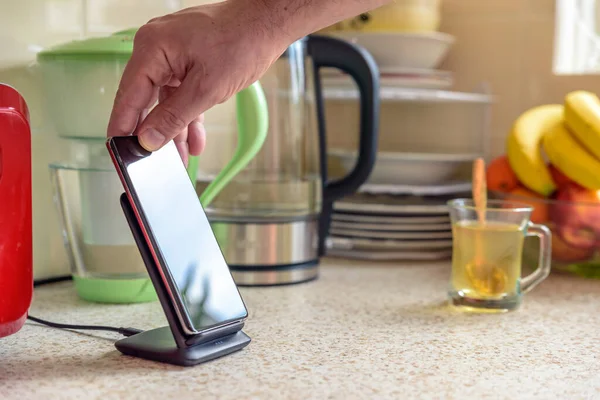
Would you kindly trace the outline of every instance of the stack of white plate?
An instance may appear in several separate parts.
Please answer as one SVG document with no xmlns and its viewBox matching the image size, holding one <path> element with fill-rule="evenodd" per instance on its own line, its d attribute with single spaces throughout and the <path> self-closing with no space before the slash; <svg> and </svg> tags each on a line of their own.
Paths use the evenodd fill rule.
<svg viewBox="0 0 600 400">
<path fill-rule="evenodd" d="M 457 192 L 449 191 L 442 195 L 378 194 L 368 193 L 368 189 L 363 188 L 361 192 L 334 203 L 334 210 L 327 243 L 329 256 L 376 260 L 438 260 L 450 258 L 452 250 L 452 233 L 450 219 L 446 202 L 452 198 L 469 196 L 468 187 L 457 186 Z"/>
<path fill-rule="evenodd" d="M 375 165 L 368 179 L 359 189 L 357 193 L 334 203 L 334 210 L 328 240 L 328 255 L 377 260 L 435 260 L 450 258 L 452 247 L 452 232 L 447 203 L 450 199 L 471 196 L 471 183 L 460 175 L 464 167 L 470 167 L 477 154 L 426 154 L 378 152 Z M 354 166 L 357 155 L 353 152 L 333 149 L 328 152 L 328 166 L 332 177 L 345 176 Z"/>
</svg>

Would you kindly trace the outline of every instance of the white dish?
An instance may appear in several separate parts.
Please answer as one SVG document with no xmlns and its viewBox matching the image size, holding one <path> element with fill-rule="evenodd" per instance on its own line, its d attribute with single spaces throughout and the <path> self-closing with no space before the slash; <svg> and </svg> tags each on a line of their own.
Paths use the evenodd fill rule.
<svg viewBox="0 0 600 400">
<path fill-rule="evenodd" d="M 398 251 L 396 252 L 377 252 L 354 250 L 341 250 L 331 249 L 326 252 L 327 256 L 343 258 L 347 258 L 364 260 L 385 261 L 425 261 L 442 260 L 450 258 L 452 254 L 452 250 L 435 251 L 427 250 L 429 251 L 407 252 Z"/>
<path fill-rule="evenodd" d="M 331 236 L 326 239 L 326 244 L 328 248 L 351 250 L 353 249 L 358 250 L 388 251 L 401 250 L 414 250 L 437 249 L 450 249 L 452 246 L 452 240 L 440 239 L 442 240 L 389 240 L 339 237 L 335 236 Z"/>
<path fill-rule="evenodd" d="M 442 195 L 466 193 L 471 191 L 472 186 L 471 182 L 449 182 L 451 183 L 430 186 L 414 185 L 399 185 L 377 184 L 365 184 L 360 187 L 357 192 L 361 193 L 378 194 L 403 195 L 428 196 Z"/>
<path fill-rule="evenodd" d="M 447 71 L 422 69 L 392 68 L 380 69 L 380 78 L 379 82 L 381 87 L 401 87 L 412 88 L 435 89 L 448 89 L 454 84 L 452 73 Z M 355 84 L 352 78 L 340 70 L 335 70 L 331 72 L 323 73 L 323 83 L 324 87 L 354 88 Z"/>
<path fill-rule="evenodd" d="M 451 154 L 417 153 L 378 152 L 373 169 L 366 183 L 370 184 L 415 185 L 423 186 L 428 185 L 439 185 L 447 182 L 467 163 L 471 163 L 480 155 L 476 154 Z M 332 149 L 328 153 L 332 163 L 338 162 L 345 174 L 349 173 L 355 165 L 357 156 L 355 151 L 349 151 L 338 149 Z"/>
<path fill-rule="evenodd" d="M 406 88 L 435 89 L 447 89 L 451 87 L 453 83 L 452 81 L 442 80 L 434 78 L 429 78 L 425 77 L 421 78 L 415 77 L 416 78 L 402 77 L 380 77 L 379 83 L 381 87 L 389 87 L 393 88 L 397 87 Z M 345 77 L 332 77 L 328 78 L 323 78 L 323 85 L 328 88 L 334 87 L 337 88 L 349 88 L 353 87 L 353 81 Z"/>
<path fill-rule="evenodd" d="M 353 32 L 330 32 L 329 35 L 360 45 L 370 52 L 374 59 L 381 68 L 394 67 L 428 69 L 434 69 L 441 63 L 448 53 L 455 40 L 454 36 L 439 32 L 417 33 Z"/>
<path fill-rule="evenodd" d="M 449 217 L 449 213 L 447 202 L 457 196 L 452 195 L 432 196 L 419 196 L 405 195 L 401 196 L 381 195 L 374 195 L 362 193 L 356 193 L 341 200 L 334 202 L 333 206 L 334 212 L 343 212 L 366 215 L 405 217 L 410 216 L 440 216 Z"/>
<path fill-rule="evenodd" d="M 444 70 L 425 68 L 410 68 L 394 66 L 379 66 L 380 76 L 408 75 L 429 76 L 436 76 L 448 78 L 453 78 L 453 72 Z M 340 71 L 335 69 L 331 69 L 335 71 Z"/>
<path fill-rule="evenodd" d="M 448 231 L 410 232 L 397 232 L 375 231 L 365 231 L 353 229 L 342 229 L 330 228 L 331 235 L 335 235 L 347 237 L 353 237 L 377 239 L 414 239 L 412 240 L 421 239 L 448 239 L 452 237 L 452 232 Z"/>
<path fill-rule="evenodd" d="M 374 224 L 382 225 L 395 224 L 439 224 L 450 223 L 450 219 L 449 216 L 425 216 L 421 217 L 413 216 L 402 217 L 390 216 L 365 215 L 359 214 L 350 214 L 335 212 L 332 215 L 332 221 Z"/>
<path fill-rule="evenodd" d="M 356 212 L 360 212 L 368 214 L 432 214 L 436 215 L 447 214 L 449 211 L 447 205 L 395 205 L 379 204 L 357 203 L 342 201 L 334 202 L 333 210 L 337 211 Z"/>
<path fill-rule="evenodd" d="M 452 77 L 453 75 L 452 71 L 426 68 L 410 68 L 395 66 L 378 66 L 380 76 L 407 75 L 434 76 L 439 76 Z M 320 70 L 323 77 L 347 75 L 344 71 L 334 68 L 325 67 Z"/>
<path fill-rule="evenodd" d="M 433 224 L 372 224 L 366 223 L 344 222 L 332 221 L 331 228 L 340 229 L 349 229 L 369 231 L 389 231 L 398 232 L 441 231 L 451 231 L 451 223 Z"/>
<path fill-rule="evenodd" d="M 484 93 L 473 93 L 448 90 L 430 89 L 406 87 L 391 87 L 381 86 L 379 96 L 380 100 L 387 102 L 398 102 L 440 104 L 454 103 L 477 104 L 491 104 L 495 101 L 494 97 Z M 356 88 L 340 87 L 325 87 L 323 90 L 323 95 L 325 99 L 333 101 L 341 101 L 346 102 L 360 99 L 359 92 Z"/>
</svg>

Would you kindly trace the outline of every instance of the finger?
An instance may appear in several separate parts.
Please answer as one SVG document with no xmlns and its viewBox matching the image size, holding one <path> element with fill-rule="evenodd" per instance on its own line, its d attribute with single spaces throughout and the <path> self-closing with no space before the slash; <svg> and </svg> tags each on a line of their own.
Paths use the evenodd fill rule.
<svg viewBox="0 0 600 400">
<path fill-rule="evenodd" d="M 187 168 L 189 157 L 189 152 L 188 145 L 187 141 L 176 141 L 175 144 L 180 155 L 180 156 L 184 163 Z"/>
<path fill-rule="evenodd" d="M 180 81 L 179 83 L 175 78 L 172 78 L 167 85 L 161 86 L 159 91 L 158 94 L 158 98 L 159 102 L 163 102 L 167 98 L 171 96 L 180 85 Z"/>
<path fill-rule="evenodd" d="M 201 154 L 204 150 L 206 143 L 206 133 L 204 125 L 200 121 L 200 117 L 193 121 L 192 121 L 188 127 L 188 138 L 187 138 L 189 153 L 192 155 L 197 156 Z"/>
<path fill-rule="evenodd" d="M 141 120 L 142 113 L 154 104 L 158 95 L 157 87 L 164 81 L 168 82 L 172 74 L 168 65 L 158 59 L 153 60 L 144 53 L 138 53 L 134 51 L 124 70 L 113 105 L 107 131 L 107 136 L 120 136 L 129 135 L 134 132 Z"/>
<path fill-rule="evenodd" d="M 189 146 L 188 142 L 189 132 L 189 126 L 180 133 L 173 139 L 182 159 L 186 165 L 189 161 Z M 159 91 L 159 101 L 162 102 L 167 98 L 173 94 L 180 83 L 177 79 L 173 79 L 166 85 L 161 87 Z"/>
<path fill-rule="evenodd" d="M 159 88 L 155 86 L 154 91 L 149 104 L 148 103 L 147 107 L 142 110 L 140 114 L 135 129 L 134 127 L 134 132 L 135 130 L 140 123 L 146 118 L 149 113 L 151 109 L 156 103 L 158 99 L 159 95 Z"/>
<path fill-rule="evenodd" d="M 154 151 L 160 148 L 167 142 L 175 137 L 181 132 L 209 106 L 216 103 L 214 100 L 214 95 L 210 96 L 211 90 L 205 85 L 204 87 L 198 83 L 202 75 L 196 70 L 192 70 L 177 89 L 174 90 L 172 94 L 159 103 L 150 113 L 139 128 L 140 143 L 147 151 Z"/>
<path fill-rule="evenodd" d="M 179 152 L 182 159 L 187 166 L 187 162 L 189 155 L 189 147 L 187 143 L 188 131 L 187 127 L 184 131 L 183 131 L 178 135 L 173 140 Z"/>
<path fill-rule="evenodd" d="M 124 88 L 119 90 L 114 102 L 107 130 L 107 136 L 125 136 L 133 133 L 138 124 L 142 121 L 141 115 L 145 109 L 154 87 L 151 81 L 145 76 L 135 77 L 135 81 L 124 85 Z M 131 90 L 135 90 L 139 93 L 139 97 L 134 97 L 129 94 Z"/>
<path fill-rule="evenodd" d="M 151 109 L 155 106 L 159 98 L 159 87 L 155 86 L 150 101 L 140 115 L 140 118 L 138 124 L 142 122 L 149 113 Z"/>
</svg>

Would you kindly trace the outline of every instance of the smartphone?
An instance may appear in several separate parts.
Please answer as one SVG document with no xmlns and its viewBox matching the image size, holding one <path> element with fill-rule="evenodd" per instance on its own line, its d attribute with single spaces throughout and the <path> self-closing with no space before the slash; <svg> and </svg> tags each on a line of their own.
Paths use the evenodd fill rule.
<svg viewBox="0 0 600 400">
<path fill-rule="evenodd" d="M 107 142 L 107 148 L 123 185 L 126 196 L 154 261 L 148 268 L 157 268 L 151 275 L 161 280 L 160 287 L 165 288 L 164 293 L 185 335 L 192 336 L 213 336 L 220 331 L 229 331 L 237 325 L 241 329 L 248 315 L 245 304 L 234 280 L 173 140 L 157 151 L 151 153 L 142 148 L 136 136 L 110 137 Z"/>
</svg>

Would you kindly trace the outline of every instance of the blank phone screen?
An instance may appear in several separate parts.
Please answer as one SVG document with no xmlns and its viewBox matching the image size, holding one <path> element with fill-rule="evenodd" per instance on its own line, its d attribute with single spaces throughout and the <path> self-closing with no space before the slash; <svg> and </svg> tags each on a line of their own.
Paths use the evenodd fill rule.
<svg viewBox="0 0 600 400">
<path fill-rule="evenodd" d="M 155 243 L 155 248 L 161 255 L 179 292 L 192 324 L 194 330 L 199 331 L 230 321 L 242 319 L 247 316 L 247 311 L 200 202 L 175 145 L 172 141 L 156 152 L 150 153 L 143 150 L 134 136 L 114 141 L 119 156 L 127 172 L 132 192 L 138 203 L 138 208 L 145 219 Z"/>
</svg>

